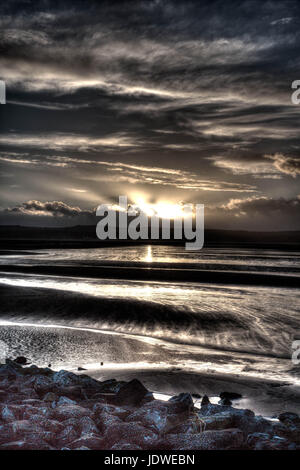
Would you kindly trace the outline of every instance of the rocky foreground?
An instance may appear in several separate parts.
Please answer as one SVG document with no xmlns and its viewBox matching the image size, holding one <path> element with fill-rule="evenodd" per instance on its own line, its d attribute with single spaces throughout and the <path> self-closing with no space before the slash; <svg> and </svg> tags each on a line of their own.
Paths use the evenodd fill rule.
<svg viewBox="0 0 300 470">
<path fill-rule="evenodd" d="M 6 360 L 6 364 L 0 365 L 0 450 L 102 450 L 215 450 L 219 449 L 290 450 L 300 449 L 300 419 L 298 415 L 286 412 L 279 415 L 277 421 L 270 421 L 255 415 L 252 411 L 233 408 L 230 400 L 236 398 L 233 394 L 223 392 L 219 405 L 211 404 L 205 395 L 202 399 L 201 410 L 194 408 L 193 400 L 190 394 L 184 393 L 173 397 L 167 402 L 155 399 L 152 394 L 137 379 L 127 382 L 112 380 L 101 382 L 86 375 L 79 375 L 63 370 L 56 372 L 48 368 L 21 365 L 22 361 Z"/>
</svg>

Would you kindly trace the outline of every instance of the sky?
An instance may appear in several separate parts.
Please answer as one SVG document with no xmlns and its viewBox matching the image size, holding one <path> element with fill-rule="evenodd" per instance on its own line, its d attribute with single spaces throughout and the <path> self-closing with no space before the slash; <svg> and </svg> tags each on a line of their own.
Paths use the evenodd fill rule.
<svg viewBox="0 0 300 470">
<path fill-rule="evenodd" d="M 292 82 L 300 79 L 300 9 L 298 0 L 284 1 L 188 1 L 157 0 L 116 2 L 72 1 L 8 1 L 0 4 L 0 79 L 6 83 L 6 104 L 0 106 L 0 167 L 1 189 L 0 224 L 60 226 L 93 222 L 96 207 L 103 203 L 117 203 L 119 195 L 127 195 L 130 202 L 141 200 L 147 203 L 204 204 L 206 227 L 254 230 L 300 230 L 300 106 L 292 103 Z"/>
</svg>

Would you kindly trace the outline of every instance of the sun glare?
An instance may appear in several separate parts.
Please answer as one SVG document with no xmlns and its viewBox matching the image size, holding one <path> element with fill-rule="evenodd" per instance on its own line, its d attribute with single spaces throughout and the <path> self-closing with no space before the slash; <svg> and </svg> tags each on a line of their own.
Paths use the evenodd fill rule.
<svg viewBox="0 0 300 470">
<path fill-rule="evenodd" d="M 171 219 L 182 218 L 188 215 L 184 213 L 183 205 L 179 204 L 169 203 L 171 202 L 160 201 L 156 203 L 150 203 L 146 202 L 145 198 L 141 197 L 142 196 L 134 197 L 134 204 L 138 205 L 141 211 L 143 211 L 146 215 L 150 217 L 156 214 L 160 218 L 166 218 Z"/>
</svg>

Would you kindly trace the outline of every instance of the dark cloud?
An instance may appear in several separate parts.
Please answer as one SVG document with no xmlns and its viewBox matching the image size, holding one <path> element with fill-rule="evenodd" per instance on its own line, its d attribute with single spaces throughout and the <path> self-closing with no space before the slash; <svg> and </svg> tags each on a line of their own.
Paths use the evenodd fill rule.
<svg viewBox="0 0 300 470">
<path fill-rule="evenodd" d="M 30 201 L 24 202 L 20 205 L 15 207 L 5 209 L 4 212 L 9 213 L 34 216 L 44 216 L 63 217 L 72 218 L 81 216 L 88 217 L 94 217 L 95 213 L 95 210 L 83 210 L 79 207 L 72 207 L 68 205 L 61 201 L 53 201 L 43 202 L 36 200 L 32 200 Z"/>
<path fill-rule="evenodd" d="M 0 7 L 0 60 L 1 78 L 7 83 L 7 104 L 0 107 L 1 120 L 0 161 L 2 168 L 2 197 L 5 207 L 18 207 L 25 200 L 62 200 L 69 207 L 92 207 L 119 194 L 141 193 L 152 199 L 185 200 L 219 206 L 229 201 L 238 191 L 248 198 L 254 193 L 269 200 L 280 189 L 280 196 L 287 200 L 296 197 L 299 173 L 300 125 L 299 107 L 291 104 L 291 83 L 299 77 L 300 10 L 297 0 L 262 2 L 258 0 L 229 1 L 186 1 L 156 0 L 120 2 L 44 1 L 29 2 L 17 0 L 2 3 Z M 13 180 L 5 175 L 13 173 Z"/>
</svg>

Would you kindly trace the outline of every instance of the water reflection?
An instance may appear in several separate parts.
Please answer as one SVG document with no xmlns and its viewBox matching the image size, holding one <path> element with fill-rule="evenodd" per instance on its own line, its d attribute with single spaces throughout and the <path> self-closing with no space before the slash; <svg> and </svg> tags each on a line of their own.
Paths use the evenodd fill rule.
<svg viewBox="0 0 300 470">
<path fill-rule="evenodd" d="M 146 255 L 144 259 L 143 260 L 143 261 L 151 263 L 153 262 L 152 249 L 152 248 L 150 245 L 146 247 Z"/>
</svg>

